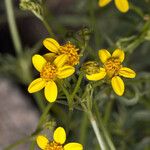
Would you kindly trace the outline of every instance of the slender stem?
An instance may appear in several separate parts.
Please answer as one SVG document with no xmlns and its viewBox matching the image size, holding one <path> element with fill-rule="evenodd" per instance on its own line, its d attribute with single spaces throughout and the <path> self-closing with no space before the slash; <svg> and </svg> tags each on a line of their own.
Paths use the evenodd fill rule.
<svg viewBox="0 0 150 150">
<path fill-rule="evenodd" d="M 93 0 L 89 0 L 88 2 L 89 14 L 89 22 L 92 28 L 95 32 L 94 33 L 94 38 L 96 47 L 99 45 L 100 41 L 100 37 L 99 32 L 95 31 L 95 29 L 99 29 L 97 27 L 97 22 L 96 24 L 97 18 L 96 20 L 95 10 L 94 1 Z"/>
<path fill-rule="evenodd" d="M 42 21 L 44 25 L 48 32 L 49 32 L 50 36 L 54 38 L 55 36 L 51 28 L 45 18 L 43 18 Z"/>
<path fill-rule="evenodd" d="M 35 148 L 36 141 L 34 140 L 33 140 L 30 146 L 29 150 L 34 150 Z"/>
<path fill-rule="evenodd" d="M 67 89 L 64 87 L 62 82 L 58 82 L 58 83 L 60 86 L 65 95 L 66 95 L 68 103 L 69 109 L 70 110 L 72 111 L 73 109 L 71 97 Z"/>
<path fill-rule="evenodd" d="M 83 115 L 80 129 L 80 140 L 79 138 L 80 144 L 81 142 L 84 146 L 85 144 L 85 142 L 87 134 L 86 135 L 87 131 L 87 128 L 89 123 L 88 120 L 87 114 L 84 112 Z"/>
<path fill-rule="evenodd" d="M 113 98 L 114 99 L 109 99 L 109 100 L 105 109 L 104 123 L 106 126 L 109 120 L 112 109 L 114 102 L 115 99 Z"/>
<path fill-rule="evenodd" d="M 44 110 L 44 111 L 41 116 L 37 127 L 37 130 L 40 128 L 45 120 L 46 117 L 49 111 L 53 104 L 51 103 L 49 103 Z"/>
<path fill-rule="evenodd" d="M 45 110 L 45 106 L 42 95 L 40 94 L 42 93 L 34 93 L 33 95 L 36 101 L 39 108 L 42 112 Z"/>
<path fill-rule="evenodd" d="M 4 1 L 5 3 L 6 10 L 8 22 L 9 23 L 9 27 L 11 34 L 11 35 L 13 42 L 17 55 L 20 55 L 22 52 L 22 47 L 19 35 L 16 24 L 15 19 L 13 7 L 13 0 L 6 0 Z"/>
<path fill-rule="evenodd" d="M 107 141 L 110 148 L 110 150 L 116 150 L 116 149 L 112 141 L 108 132 L 103 124 L 102 119 L 101 119 L 98 107 L 96 103 L 94 103 L 94 109 L 98 120 L 99 124 L 100 125 L 105 137 L 106 141 Z"/>
<path fill-rule="evenodd" d="M 74 97 L 78 90 L 79 90 L 81 82 L 83 78 L 83 74 L 81 72 L 78 78 L 78 80 L 74 89 L 71 95 L 71 96 L 72 101 Z"/>
<path fill-rule="evenodd" d="M 101 133 L 99 129 L 96 121 L 92 113 L 93 112 L 88 112 L 88 116 L 93 129 L 95 133 L 97 139 L 100 147 L 101 149 L 102 150 L 107 150 L 107 148 L 104 141 Z"/>
</svg>

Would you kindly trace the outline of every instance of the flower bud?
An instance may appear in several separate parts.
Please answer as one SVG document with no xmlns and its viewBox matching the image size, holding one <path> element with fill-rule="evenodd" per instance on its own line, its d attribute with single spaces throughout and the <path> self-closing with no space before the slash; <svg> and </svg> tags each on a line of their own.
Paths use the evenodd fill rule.
<svg viewBox="0 0 150 150">
<path fill-rule="evenodd" d="M 95 61 L 89 61 L 87 62 L 82 65 L 82 68 L 85 73 L 86 74 L 91 75 L 92 74 L 99 73 L 100 69 L 100 68 L 99 64 Z"/>
</svg>

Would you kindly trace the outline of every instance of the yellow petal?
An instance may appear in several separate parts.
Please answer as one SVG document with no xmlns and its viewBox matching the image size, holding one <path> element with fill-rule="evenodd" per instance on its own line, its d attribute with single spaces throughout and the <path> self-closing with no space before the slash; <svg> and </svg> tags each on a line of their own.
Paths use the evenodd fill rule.
<svg viewBox="0 0 150 150">
<path fill-rule="evenodd" d="M 43 150 L 44 150 L 49 142 L 47 138 L 45 136 L 39 135 L 38 137 L 37 135 L 36 141 L 38 146 Z"/>
<path fill-rule="evenodd" d="M 105 6 L 112 1 L 110 0 L 99 0 L 99 3 L 98 3 L 100 7 L 104 7 Z"/>
<path fill-rule="evenodd" d="M 54 60 L 54 64 L 59 68 L 63 66 L 67 61 L 68 60 L 68 56 L 64 54 L 60 55 Z"/>
<path fill-rule="evenodd" d="M 53 62 L 56 57 L 56 54 L 54 53 L 47 53 L 42 56 L 47 60 L 45 61 Z"/>
<path fill-rule="evenodd" d="M 126 67 L 122 67 L 119 71 L 119 75 L 120 75 L 127 78 L 135 78 L 136 74 L 132 69 Z"/>
<path fill-rule="evenodd" d="M 128 0 L 115 0 L 115 4 L 119 11 L 123 13 L 127 12 L 129 9 L 129 5 Z"/>
<path fill-rule="evenodd" d="M 32 57 L 32 62 L 35 68 L 36 68 L 40 73 L 43 67 L 46 63 L 47 61 L 44 59 L 45 58 L 40 55 L 37 54 Z"/>
<path fill-rule="evenodd" d="M 112 78 L 111 81 L 112 86 L 114 91 L 117 95 L 122 96 L 124 92 L 124 83 L 122 79 L 118 76 L 116 76 Z"/>
<path fill-rule="evenodd" d="M 107 60 L 108 59 L 112 56 L 111 55 L 106 49 L 103 49 L 99 50 L 98 54 L 100 59 L 102 62 L 103 63 L 105 63 Z"/>
<path fill-rule="evenodd" d="M 112 57 L 118 58 L 120 61 L 120 62 L 124 62 L 123 61 L 125 57 L 124 51 L 120 49 L 117 49 L 113 52 Z"/>
<path fill-rule="evenodd" d="M 77 143 L 69 143 L 64 146 L 64 150 L 83 150 L 83 146 L 81 144 Z"/>
<path fill-rule="evenodd" d="M 71 66 L 66 65 L 58 69 L 57 77 L 61 79 L 64 78 L 66 78 L 70 76 L 75 72 L 75 68 Z"/>
<path fill-rule="evenodd" d="M 52 52 L 57 53 L 60 46 L 58 42 L 54 39 L 50 38 L 46 38 L 43 42 L 43 44 L 46 48 Z"/>
<path fill-rule="evenodd" d="M 90 75 L 86 74 L 86 78 L 89 80 L 96 81 L 104 78 L 106 74 L 106 73 L 104 68 L 100 68 L 100 72 L 98 73 L 92 74 Z"/>
<path fill-rule="evenodd" d="M 29 93 L 33 93 L 38 91 L 44 88 L 46 84 L 46 81 L 41 78 L 36 78 L 38 79 L 33 80 L 28 87 L 28 91 Z"/>
<path fill-rule="evenodd" d="M 54 133 L 53 137 L 55 142 L 61 144 L 63 144 L 66 140 L 66 133 L 64 129 L 65 128 L 59 127 L 54 131 Z"/>
<path fill-rule="evenodd" d="M 57 88 L 57 86 L 53 80 L 49 81 L 45 87 L 44 91 L 45 97 L 47 100 L 47 101 L 52 102 L 54 102 L 56 100 L 58 91 Z"/>
</svg>

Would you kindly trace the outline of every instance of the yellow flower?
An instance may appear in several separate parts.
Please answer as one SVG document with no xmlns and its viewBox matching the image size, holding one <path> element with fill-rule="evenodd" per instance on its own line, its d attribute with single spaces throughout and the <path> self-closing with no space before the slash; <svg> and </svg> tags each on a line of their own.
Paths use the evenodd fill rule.
<svg viewBox="0 0 150 150">
<path fill-rule="evenodd" d="M 102 79 L 106 76 L 110 81 L 111 79 L 111 84 L 115 93 L 120 96 L 122 96 L 124 92 L 124 83 L 122 79 L 119 77 L 122 76 L 128 78 L 133 78 L 137 75 L 136 74 L 132 69 L 125 67 L 123 67 L 121 63 L 123 62 L 125 55 L 123 51 L 119 49 L 117 49 L 113 52 L 112 56 L 107 50 L 103 49 L 101 50 L 99 50 L 99 57 L 103 64 L 104 64 L 102 69 L 101 67 L 99 70 L 99 73 L 97 73 L 90 75 L 86 74 L 87 79 L 92 80 L 98 80 Z"/>
<path fill-rule="evenodd" d="M 63 45 L 61 45 L 54 39 L 50 38 L 46 38 L 43 42 L 43 44 L 46 48 L 57 56 L 64 54 L 67 56 L 67 64 L 73 66 L 78 64 L 79 62 L 79 56 L 78 51 L 79 49 L 74 46 L 76 45 L 74 45 L 70 42 L 67 43 Z M 51 56 L 51 53 L 50 54 Z"/>
<path fill-rule="evenodd" d="M 60 79 L 66 78 L 70 76 L 74 73 L 75 70 L 74 67 L 70 66 L 65 64 L 67 58 L 66 57 L 64 54 L 59 56 L 52 61 L 48 61 L 42 56 L 37 54 L 32 57 L 32 62 L 37 71 L 41 72 L 40 73 L 40 77 L 36 79 L 31 82 L 28 88 L 28 92 L 31 93 L 37 92 L 45 87 L 44 92 L 46 98 L 49 102 L 53 102 L 56 100 L 57 96 L 57 91 L 58 93 L 56 82 L 55 84 L 55 80 Z M 54 57 L 52 56 L 51 56 L 52 58 Z"/>
<path fill-rule="evenodd" d="M 125 13 L 129 10 L 129 4 L 128 0 L 114 0 L 115 2 L 115 4 L 117 8 L 120 12 Z M 112 1 L 113 0 L 99 0 L 99 6 L 102 7 L 103 7 Z"/>
<path fill-rule="evenodd" d="M 39 147 L 43 150 L 83 150 L 83 146 L 81 144 L 73 142 L 71 143 L 69 143 L 63 146 L 64 142 L 65 144 L 66 138 L 66 133 L 64 129 L 65 128 L 59 127 L 54 131 L 53 137 L 53 141 L 49 141 L 45 136 L 41 135 L 37 136 L 36 140 Z"/>
</svg>

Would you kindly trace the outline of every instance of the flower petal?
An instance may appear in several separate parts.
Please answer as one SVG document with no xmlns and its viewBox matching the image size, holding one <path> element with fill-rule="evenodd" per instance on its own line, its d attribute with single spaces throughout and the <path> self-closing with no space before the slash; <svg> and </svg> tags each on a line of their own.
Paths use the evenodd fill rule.
<svg viewBox="0 0 150 150">
<path fill-rule="evenodd" d="M 122 96 L 124 92 L 124 83 L 122 79 L 118 76 L 116 76 L 112 78 L 111 81 L 112 86 L 114 91 L 117 95 Z"/>
<path fill-rule="evenodd" d="M 106 73 L 104 68 L 100 68 L 100 72 L 98 73 L 92 74 L 90 75 L 86 74 L 86 78 L 89 80 L 96 81 L 104 78 L 106 74 Z"/>
<path fill-rule="evenodd" d="M 44 150 L 49 142 L 49 141 L 45 136 L 41 135 L 39 135 L 38 137 L 37 135 L 36 141 L 38 146 L 43 150 Z"/>
<path fill-rule="evenodd" d="M 59 127 L 54 131 L 53 137 L 55 142 L 60 144 L 64 144 L 64 143 L 66 140 L 66 133 L 64 129 L 65 128 Z"/>
<path fill-rule="evenodd" d="M 47 60 L 45 61 L 53 62 L 56 57 L 56 54 L 54 53 L 47 53 L 42 56 Z"/>
<path fill-rule="evenodd" d="M 47 101 L 52 102 L 54 102 L 56 100 L 58 91 L 57 88 L 57 86 L 53 80 L 49 81 L 45 87 L 44 92 L 45 96 L 47 100 Z"/>
<path fill-rule="evenodd" d="M 58 42 L 54 39 L 50 38 L 46 38 L 43 42 L 43 44 L 48 50 L 52 52 L 57 53 L 60 46 Z"/>
<path fill-rule="evenodd" d="M 28 87 L 28 91 L 29 93 L 33 93 L 38 91 L 44 88 L 46 84 L 46 81 L 41 78 L 36 78 L 38 79 L 33 80 Z"/>
<path fill-rule="evenodd" d="M 113 0 L 99 0 L 99 3 L 98 3 L 100 7 L 104 7 L 105 6 Z"/>
<path fill-rule="evenodd" d="M 118 58 L 120 61 L 120 62 L 124 62 L 123 61 L 125 57 L 124 51 L 120 49 L 117 49 L 113 52 L 112 57 Z"/>
<path fill-rule="evenodd" d="M 106 49 L 103 49 L 99 50 L 98 54 L 100 59 L 102 62 L 103 63 L 105 63 L 107 60 L 108 59 L 112 56 L 111 55 Z"/>
<path fill-rule="evenodd" d="M 129 5 L 128 0 L 115 0 L 115 4 L 119 11 L 123 13 L 127 12 L 129 9 Z"/>
<path fill-rule="evenodd" d="M 38 70 L 40 73 L 43 67 L 46 63 L 47 61 L 44 59 L 45 58 L 40 55 L 37 54 L 32 57 L 32 62 L 33 64 L 37 71 Z"/>
<path fill-rule="evenodd" d="M 70 143 L 69 143 L 64 146 L 64 150 L 83 150 L 83 146 L 82 145 L 78 143 L 72 143 L 74 142 Z"/>
<path fill-rule="evenodd" d="M 120 75 L 127 78 L 135 78 L 136 74 L 132 69 L 126 67 L 122 67 L 119 72 L 119 76 Z"/>
<path fill-rule="evenodd" d="M 68 56 L 64 54 L 60 55 L 54 60 L 54 64 L 59 68 L 63 66 L 67 61 L 68 60 Z"/>
<path fill-rule="evenodd" d="M 75 68 L 71 66 L 66 65 L 58 69 L 57 77 L 61 79 L 64 78 L 66 78 L 70 76 L 75 72 Z"/>
</svg>

